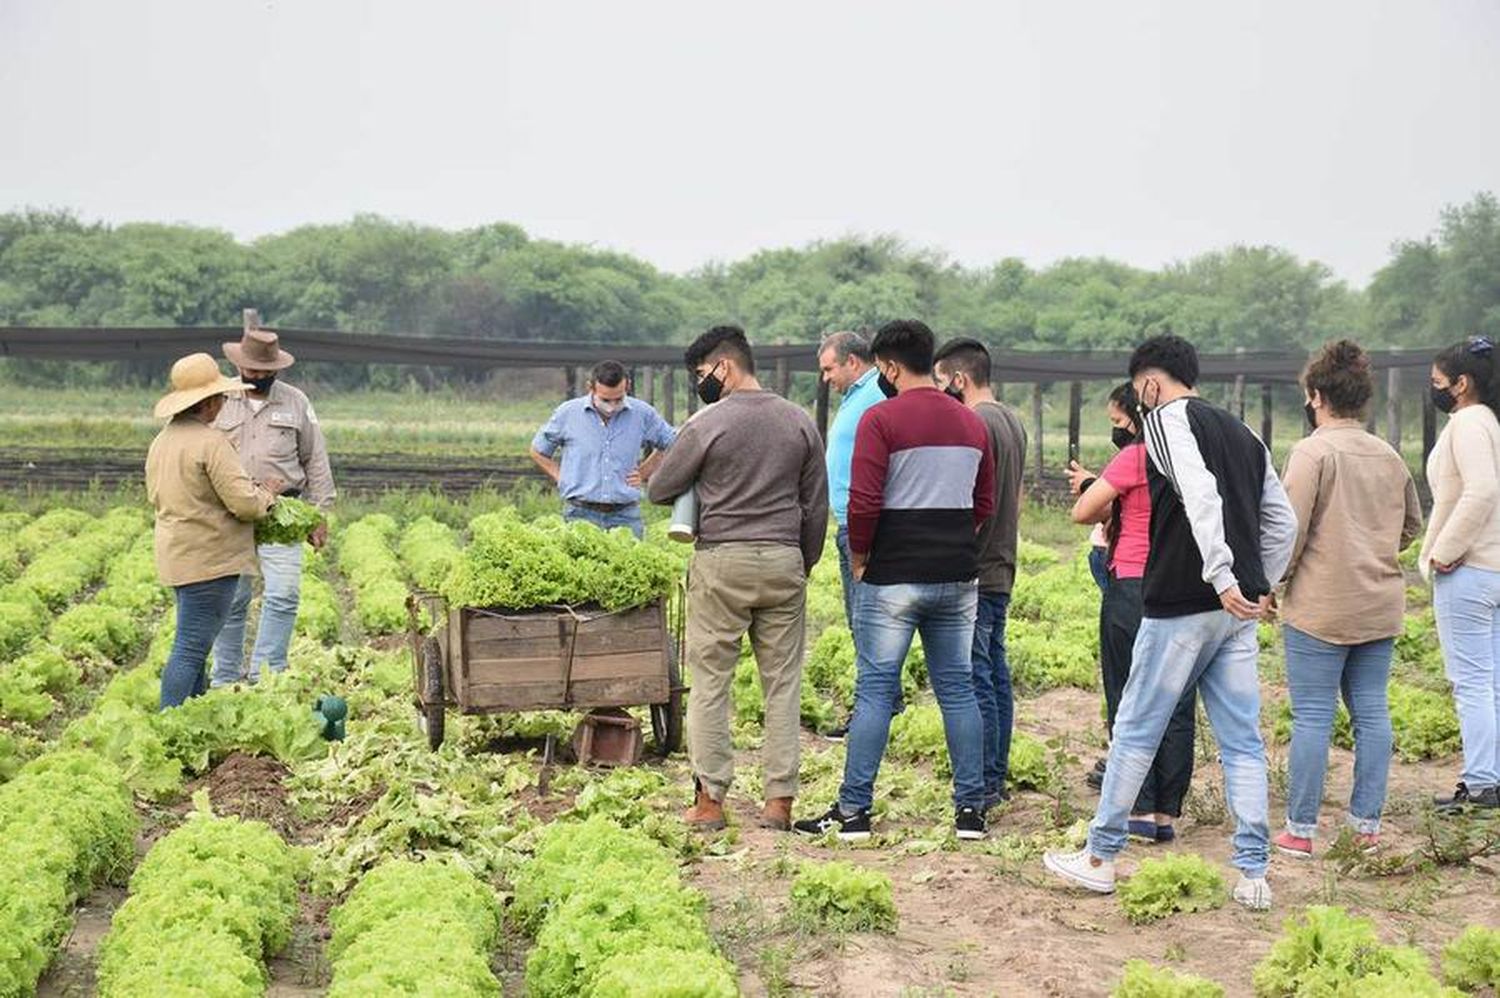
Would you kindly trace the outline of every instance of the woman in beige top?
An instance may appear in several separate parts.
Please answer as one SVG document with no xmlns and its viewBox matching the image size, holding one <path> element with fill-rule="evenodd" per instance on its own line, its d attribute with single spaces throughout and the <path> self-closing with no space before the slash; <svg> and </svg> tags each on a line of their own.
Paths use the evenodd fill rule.
<svg viewBox="0 0 1500 998">
<path fill-rule="evenodd" d="M 1341 695 L 1350 712 L 1355 735 L 1355 772 L 1346 821 L 1364 847 L 1376 845 L 1393 742 L 1386 694 L 1395 636 L 1402 632 L 1405 605 L 1404 582 L 1397 555 L 1421 531 L 1421 514 L 1415 485 L 1403 459 L 1386 443 L 1363 429 L 1364 414 L 1374 390 L 1369 358 L 1356 343 L 1346 340 L 1329 344 L 1311 359 L 1302 376 L 1308 420 L 1314 431 L 1291 450 L 1283 481 L 1297 516 L 1298 534 L 1283 601 L 1287 677 L 1293 716 L 1286 828 L 1272 842 L 1281 853 L 1310 858 L 1322 799 L 1329 743 L 1337 703 Z"/>
<path fill-rule="evenodd" d="M 146 462 L 146 493 L 155 510 L 155 545 L 158 573 L 163 583 L 174 588 L 177 610 L 174 643 L 162 674 L 160 708 L 177 706 L 207 689 L 206 658 L 228 611 L 241 575 L 257 571 L 252 522 L 265 515 L 280 485 L 274 482 L 259 488 L 248 477 L 226 435 L 211 426 L 222 406 L 225 393 L 250 387 L 235 379 L 224 377 L 211 355 L 200 353 L 182 358 L 171 367 L 172 390 L 156 404 L 155 416 L 170 420 L 151 443 Z"/>
<path fill-rule="evenodd" d="M 1443 812 L 1500 808 L 1500 638 L 1500 425 L 1495 412 L 1500 403 L 1492 340 L 1476 336 L 1439 354 L 1430 372 L 1433 405 L 1451 415 L 1428 460 L 1427 473 L 1433 496 L 1433 509 L 1419 563 L 1424 574 L 1434 580 L 1434 610 L 1448 678 L 1452 684 L 1463 746 L 1463 770 L 1454 794 L 1435 798 Z"/>
</svg>

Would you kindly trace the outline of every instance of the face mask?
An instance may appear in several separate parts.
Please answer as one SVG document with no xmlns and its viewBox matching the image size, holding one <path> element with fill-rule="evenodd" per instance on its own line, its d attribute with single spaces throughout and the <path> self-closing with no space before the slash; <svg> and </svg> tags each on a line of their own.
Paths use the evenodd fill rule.
<svg viewBox="0 0 1500 998">
<path fill-rule="evenodd" d="M 878 375 L 877 385 L 887 399 L 895 397 L 898 393 L 898 389 L 894 383 L 882 372 Z"/>
<path fill-rule="evenodd" d="M 722 396 L 724 384 L 721 378 L 712 370 L 698 381 L 696 389 L 699 398 L 706 404 L 712 404 L 718 401 Z"/>
<path fill-rule="evenodd" d="M 623 407 L 623 400 L 604 400 L 595 396 L 592 401 L 595 410 L 606 416 L 611 416 L 619 412 Z"/>
<path fill-rule="evenodd" d="M 957 387 L 953 381 L 951 381 L 943 390 L 948 396 L 960 402 L 964 402 L 964 394 L 962 390 Z"/>
<path fill-rule="evenodd" d="M 254 379 L 244 378 L 243 380 L 254 387 L 255 392 L 263 394 L 267 392 L 278 377 L 274 372 L 263 377 Z"/>
<path fill-rule="evenodd" d="M 1134 434 L 1126 427 L 1113 427 L 1111 436 L 1112 442 L 1117 449 L 1123 449 L 1133 443 L 1136 439 Z"/>
<path fill-rule="evenodd" d="M 1304 411 L 1309 429 L 1317 430 L 1316 410 L 1311 402 L 1306 402 L 1304 406 Z"/>
<path fill-rule="evenodd" d="M 1432 387 L 1430 390 L 1432 403 L 1437 410 L 1446 414 L 1451 414 L 1456 407 L 1457 399 L 1450 386 L 1444 388 Z"/>
</svg>

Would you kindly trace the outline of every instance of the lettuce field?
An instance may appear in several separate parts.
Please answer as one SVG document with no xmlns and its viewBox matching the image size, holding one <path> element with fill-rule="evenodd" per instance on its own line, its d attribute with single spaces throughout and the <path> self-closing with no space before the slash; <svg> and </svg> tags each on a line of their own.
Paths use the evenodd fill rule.
<svg viewBox="0 0 1500 998">
<path fill-rule="evenodd" d="M 1104 749 L 1097 662 L 1097 595 L 1076 536 L 1053 509 L 1030 507 L 1007 641 L 1018 699 L 1009 802 L 992 814 L 989 839 L 961 845 L 952 834 L 947 751 L 919 645 L 907 659 L 906 695 L 877 788 L 876 833 L 868 845 L 799 840 L 759 828 L 760 679 L 746 650 L 733 689 L 734 733 L 740 764 L 724 833 L 689 834 L 677 819 L 692 790 L 685 755 L 615 770 L 543 762 L 546 735 L 567 739 L 579 717 L 562 711 L 448 718 L 448 740 L 434 753 L 416 722 L 406 599 L 417 588 L 473 605 L 596 604 L 610 609 L 634 606 L 676 587 L 688 553 L 653 522 L 644 545 L 482 495 L 467 504 L 396 495 L 334 516 L 329 547 L 307 555 L 290 669 L 251 687 L 218 690 L 158 714 L 158 678 L 174 633 L 169 593 L 155 582 L 149 512 L 132 504 L 0 511 L 0 995 L 515 995 L 620 998 L 756 995 L 1492 995 L 1500 979 L 1500 822 L 1434 819 L 1425 800 L 1456 780 L 1458 733 L 1425 590 L 1413 587 L 1390 690 L 1397 751 L 1381 851 L 1368 855 L 1335 834 L 1353 769 L 1347 717 L 1336 728 L 1317 859 L 1273 859 L 1274 911 L 1256 915 L 1226 901 L 1228 817 L 1208 726 L 1200 725 L 1197 775 L 1175 844 L 1128 849 L 1116 898 L 1078 896 L 1046 880 L 1037 861 L 1043 849 L 1080 840 L 1094 801 L 1083 777 Z M 844 748 L 821 737 L 848 715 L 856 668 L 831 547 L 810 580 L 800 815 L 824 809 L 838 791 Z M 1279 635 L 1262 627 L 1263 719 L 1271 765 L 1274 826 L 1284 813 L 1289 718 Z M 325 694 L 348 701 L 347 738 L 325 741 L 312 706 Z"/>
</svg>

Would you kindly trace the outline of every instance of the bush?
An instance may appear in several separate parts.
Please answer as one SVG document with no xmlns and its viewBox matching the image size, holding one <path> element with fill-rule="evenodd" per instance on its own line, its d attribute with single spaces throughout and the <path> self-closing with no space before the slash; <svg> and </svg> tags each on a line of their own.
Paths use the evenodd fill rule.
<svg viewBox="0 0 1500 998">
<path fill-rule="evenodd" d="M 1220 985 L 1200 977 L 1154 966 L 1142 960 L 1133 959 L 1126 962 L 1122 980 L 1112 993 L 1112 998 L 1222 998 L 1225 990 Z"/>
<path fill-rule="evenodd" d="M 1140 924 L 1155 921 L 1175 913 L 1187 913 L 1216 909 L 1222 906 L 1226 897 L 1225 885 L 1218 869 L 1197 855 L 1183 853 L 1164 857 L 1143 860 L 1134 874 L 1120 886 L 1118 893 L 1122 909 L 1132 923 Z"/>
<path fill-rule="evenodd" d="M 565 903 L 577 890 L 591 886 L 598 877 L 597 871 L 609 864 L 638 869 L 667 881 L 675 880 L 677 868 L 675 860 L 663 847 L 643 834 L 627 830 L 605 817 L 596 815 L 580 822 L 556 822 L 540 832 L 533 857 L 520 868 L 512 880 L 513 899 L 507 914 L 522 930 L 536 931 L 549 911 Z"/>
<path fill-rule="evenodd" d="M 602 875 L 586 890 L 579 890 L 546 917 L 526 964 L 527 993 L 535 998 L 563 998 L 588 993 L 596 977 L 614 957 L 653 947 L 710 953 L 713 948 L 703 917 L 705 902 L 702 894 L 645 871 L 638 874 L 619 866 Z"/>
<path fill-rule="evenodd" d="M 1477 991 L 1486 987 L 1500 991 L 1500 930 L 1474 925 L 1469 927 L 1443 949 L 1441 963 L 1444 980 L 1449 984 L 1467 991 Z"/>
<path fill-rule="evenodd" d="M 737 998 L 739 991 L 733 966 L 720 956 L 707 952 L 649 947 L 638 952 L 621 954 L 611 958 L 602 967 L 589 994 L 591 998 Z"/>
<path fill-rule="evenodd" d="M 1258 998 L 1291 998 L 1304 995 L 1374 994 L 1377 990 L 1387 994 L 1438 994 L 1438 986 L 1422 953 L 1408 947 L 1392 947 L 1381 944 L 1369 919 L 1351 917 L 1343 908 L 1313 904 L 1298 918 L 1287 919 L 1282 936 L 1253 972 L 1254 989 Z"/>
<path fill-rule="evenodd" d="M 843 932 L 873 931 L 894 932 L 897 925 L 897 914 L 892 896 L 891 881 L 886 874 L 842 861 L 804 864 L 794 880 L 791 891 L 791 913 L 794 920 L 804 926 Z"/>
<path fill-rule="evenodd" d="M 487 953 L 499 934 L 500 908 L 493 891 L 471 874 L 450 863 L 435 860 L 422 862 L 395 858 L 369 871 L 332 916 L 333 935 L 327 952 L 336 965 L 357 941 L 404 913 L 421 913 L 426 928 L 422 934 L 435 940 L 435 948 Z"/>
</svg>

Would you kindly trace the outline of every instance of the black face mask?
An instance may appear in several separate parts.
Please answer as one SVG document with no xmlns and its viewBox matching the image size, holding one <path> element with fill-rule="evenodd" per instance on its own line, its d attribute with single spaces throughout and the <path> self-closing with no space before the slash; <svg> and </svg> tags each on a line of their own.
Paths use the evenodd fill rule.
<svg viewBox="0 0 1500 998">
<path fill-rule="evenodd" d="M 964 395 L 962 390 L 958 388 L 951 382 L 942 389 L 946 395 L 960 402 L 964 402 Z"/>
<path fill-rule="evenodd" d="M 1136 436 L 1128 428 L 1116 426 L 1112 429 L 1111 440 L 1115 447 L 1121 450 L 1135 442 Z"/>
<path fill-rule="evenodd" d="M 1316 410 L 1310 401 L 1304 404 L 1304 411 L 1309 428 L 1313 430 L 1317 430 Z"/>
<path fill-rule="evenodd" d="M 273 372 L 260 378 L 251 379 L 247 378 L 242 379 L 247 383 L 253 386 L 255 391 L 262 394 L 268 392 L 270 388 L 277 378 L 277 374 Z"/>
<path fill-rule="evenodd" d="M 1430 390 L 1432 403 L 1437 410 L 1446 414 L 1451 414 L 1456 407 L 1457 398 L 1454 394 L 1451 386 L 1443 388 L 1433 387 Z"/>
<path fill-rule="evenodd" d="M 723 387 L 723 381 L 712 371 L 699 380 L 696 389 L 699 398 L 706 404 L 712 404 L 716 402 L 722 397 Z"/>
<path fill-rule="evenodd" d="M 895 397 L 898 393 L 896 385 L 888 379 L 883 372 L 878 375 L 877 385 L 887 399 Z"/>
</svg>

